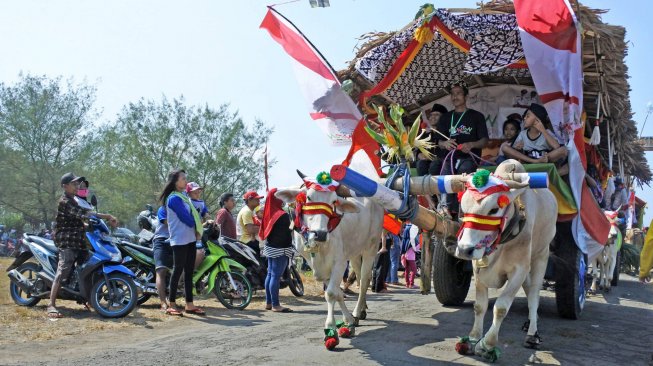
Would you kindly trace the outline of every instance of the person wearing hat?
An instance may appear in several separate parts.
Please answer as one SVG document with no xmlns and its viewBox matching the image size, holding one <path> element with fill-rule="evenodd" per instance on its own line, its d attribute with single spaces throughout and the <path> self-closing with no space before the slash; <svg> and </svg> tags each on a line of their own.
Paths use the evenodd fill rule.
<svg viewBox="0 0 653 366">
<path fill-rule="evenodd" d="M 208 209 L 205 202 L 200 198 L 203 191 L 203 189 L 198 183 L 194 182 L 189 182 L 186 186 L 186 193 L 190 198 L 193 205 L 200 215 L 203 222 L 206 222 L 210 218 Z"/>
<path fill-rule="evenodd" d="M 90 185 L 89 181 L 85 178 L 81 177 L 79 181 L 79 186 L 78 190 L 76 194 L 77 197 L 84 200 L 84 201 L 88 201 L 88 195 L 89 191 L 88 188 Z"/>
<path fill-rule="evenodd" d="M 615 187 L 615 192 L 611 195 L 610 200 L 610 210 L 617 212 L 623 211 L 627 209 L 628 203 L 628 191 L 625 187 L 624 183 L 621 177 L 617 176 L 614 181 Z"/>
<path fill-rule="evenodd" d="M 425 130 L 425 134 L 436 147 L 430 150 L 430 151 L 434 158 L 430 159 L 420 152 L 417 155 L 417 167 L 418 175 L 422 176 L 427 174 L 439 176 L 442 164 L 442 157 L 441 150 L 437 149 L 437 143 L 440 138 L 438 134 L 435 131 L 442 115 L 446 114 L 448 111 L 443 105 L 435 103 L 432 107 L 428 119 L 428 125 Z"/>
<path fill-rule="evenodd" d="M 254 209 L 260 205 L 260 200 L 264 197 L 258 195 L 256 191 L 250 190 L 243 195 L 243 198 L 245 205 L 240 211 L 237 216 L 237 220 L 236 220 L 240 234 L 239 240 L 247 245 L 251 248 L 256 251 L 258 256 L 260 253 L 260 249 L 257 237 L 260 227 L 254 223 Z"/>
<path fill-rule="evenodd" d="M 205 202 L 200 198 L 202 193 L 203 189 L 198 183 L 194 182 L 187 183 L 185 191 L 190 199 L 193 206 L 198 212 L 202 222 L 204 226 L 210 221 L 209 218 L 210 218 L 209 211 Z M 195 259 L 195 269 L 197 269 L 204 259 L 206 254 L 205 249 L 201 241 L 197 241 L 196 246 L 197 251 Z"/>
<path fill-rule="evenodd" d="M 89 182 L 83 177 L 78 177 L 71 173 L 66 173 L 61 178 L 60 182 L 64 192 L 59 200 L 55 222 L 54 242 L 59 250 L 59 258 L 56 272 L 51 289 L 50 302 L 47 308 L 48 318 L 61 318 L 62 316 L 56 308 L 56 300 L 62 281 L 67 281 L 76 261 L 80 264 L 86 257 L 85 231 L 84 220 L 89 217 L 90 211 L 81 207 L 75 199 L 81 182 Z M 117 219 L 111 215 L 95 213 L 93 215 L 109 221 L 112 226 L 117 225 Z"/>
<path fill-rule="evenodd" d="M 220 210 L 218 210 L 215 220 L 216 224 L 219 226 L 221 235 L 229 238 L 235 240 L 238 238 L 236 224 L 236 222 L 233 216 L 232 212 L 236 206 L 236 202 L 233 194 L 228 192 L 221 194 L 219 200 Z"/>
<path fill-rule="evenodd" d="M 450 89 L 451 100 L 454 107 L 452 111 L 446 113 L 440 118 L 437 129 L 439 132 L 438 147 L 443 150 L 444 157 L 451 153 L 451 161 L 446 158 L 443 162 L 442 175 L 472 173 L 478 168 L 474 155 L 481 157 L 482 149 L 488 144 L 488 133 L 484 115 L 476 110 L 467 107 L 468 90 L 464 83 L 460 82 L 452 85 Z M 446 196 L 447 208 L 454 217 L 458 210 L 457 194 L 448 194 Z"/>
<path fill-rule="evenodd" d="M 519 134 L 512 145 L 503 144 L 501 148 L 506 157 L 519 160 L 524 163 L 536 163 L 559 162 L 563 160 L 567 155 L 567 149 L 558 142 L 552 130 L 547 111 L 542 105 L 532 103 L 526 112 L 524 118 L 524 129 Z"/>
</svg>

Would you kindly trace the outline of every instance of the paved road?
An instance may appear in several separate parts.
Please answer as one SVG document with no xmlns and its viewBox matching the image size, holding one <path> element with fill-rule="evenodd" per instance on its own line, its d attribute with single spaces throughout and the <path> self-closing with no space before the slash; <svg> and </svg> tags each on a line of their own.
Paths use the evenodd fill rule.
<svg viewBox="0 0 653 366">
<path fill-rule="evenodd" d="M 147 324 L 139 329 L 103 331 L 80 339 L 67 338 L 42 342 L 34 342 L 0 347 L 0 364 L 33 365 L 41 364 L 74 365 L 249 365 L 253 364 L 290 365 L 330 364 L 335 365 L 394 365 L 483 364 L 478 358 L 458 355 L 454 350 L 455 337 L 467 334 L 473 322 L 471 292 L 466 304 L 459 308 L 445 308 L 438 304 L 434 295 L 420 295 L 417 290 L 393 288 L 390 294 L 371 294 L 368 319 L 357 330 L 357 336 L 350 340 L 342 340 L 337 350 L 330 352 L 324 349 L 322 330 L 326 307 L 320 298 L 314 297 L 292 300 L 291 306 L 296 310 L 291 314 L 280 314 L 256 310 L 235 312 L 217 307 L 209 309 L 207 318 L 188 317 L 152 327 Z M 558 318 L 553 293 L 544 290 L 540 313 L 540 332 L 545 344 L 535 354 L 541 364 L 584 365 L 649 365 L 653 352 L 653 285 L 642 286 L 626 275 L 622 275 L 623 282 L 609 294 L 592 297 L 587 304 L 581 320 L 573 321 Z M 527 300 L 520 294 L 503 324 L 500 336 L 503 354 L 498 364 L 511 365 L 525 365 L 535 352 L 520 347 L 525 335 L 520 329 L 527 316 Z M 492 320 L 488 314 L 486 330 Z M 491 292 L 491 298 L 496 297 L 497 292 Z"/>
</svg>

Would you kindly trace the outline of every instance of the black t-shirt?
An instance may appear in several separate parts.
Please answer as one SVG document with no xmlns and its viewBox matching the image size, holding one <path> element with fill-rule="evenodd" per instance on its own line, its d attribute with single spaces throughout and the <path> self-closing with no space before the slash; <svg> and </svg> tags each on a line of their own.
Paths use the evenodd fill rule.
<svg viewBox="0 0 653 366">
<path fill-rule="evenodd" d="M 282 249 L 283 248 L 288 248 L 292 246 L 292 231 L 290 228 L 290 219 L 288 214 L 284 213 L 283 215 L 278 218 L 273 227 L 270 233 L 267 238 L 267 243 L 266 245 L 272 248 Z"/>
<path fill-rule="evenodd" d="M 446 136 L 456 140 L 457 144 L 477 141 L 483 138 L 488 138 L 488 133 L 484 115 L 476 110 L 468 109 L 463 114 L 452 110 L 441 116 L 437 129 Z M 471 158 L 469 154 L 462 153 L 461 151 L 457 151 L 454 158 L 458 159 Z M 472 152 L 481 157 L 482 149 L 472 149 Z M 440 137 L 440 141 L 444 139 Z"/>
</svg>

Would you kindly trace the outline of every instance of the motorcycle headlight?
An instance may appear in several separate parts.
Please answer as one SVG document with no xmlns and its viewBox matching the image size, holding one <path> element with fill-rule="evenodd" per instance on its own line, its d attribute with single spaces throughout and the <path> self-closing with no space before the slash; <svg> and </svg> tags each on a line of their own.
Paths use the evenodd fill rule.
<svg viewBox="0 0 653 366">
<path fill-rule="evenodd" d="M 119 263 L 122 261 L 122 257 L 120 252 L 119 251 L 117 252 L 111 252 L 110 258 L 112 262 L 116 262 Z"/>
</svg>

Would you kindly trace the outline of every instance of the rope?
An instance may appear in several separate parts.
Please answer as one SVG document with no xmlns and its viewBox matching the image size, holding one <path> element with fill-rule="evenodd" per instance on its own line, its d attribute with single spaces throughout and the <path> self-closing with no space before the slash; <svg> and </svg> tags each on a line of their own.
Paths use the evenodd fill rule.
<svg viewBox="0 0 653 366">
<path fill-rule="evenodd" d="M 403 178 L 403 189 L 401 193 L 400 192 L 402 200 L 400 207 L 396 210 L 389 210 L 390 213 L 402 219 L 413 220 L 417 214 L 419 205 L 415 197 L 411 197 L 409 193 L 410 191 L 410 170 L 404 160 L 398 165 L 394 165 L 397 167 L 386 181 L 386 187 L 391 188 L 396 180 L 401 177 Z"/>
</svg>

